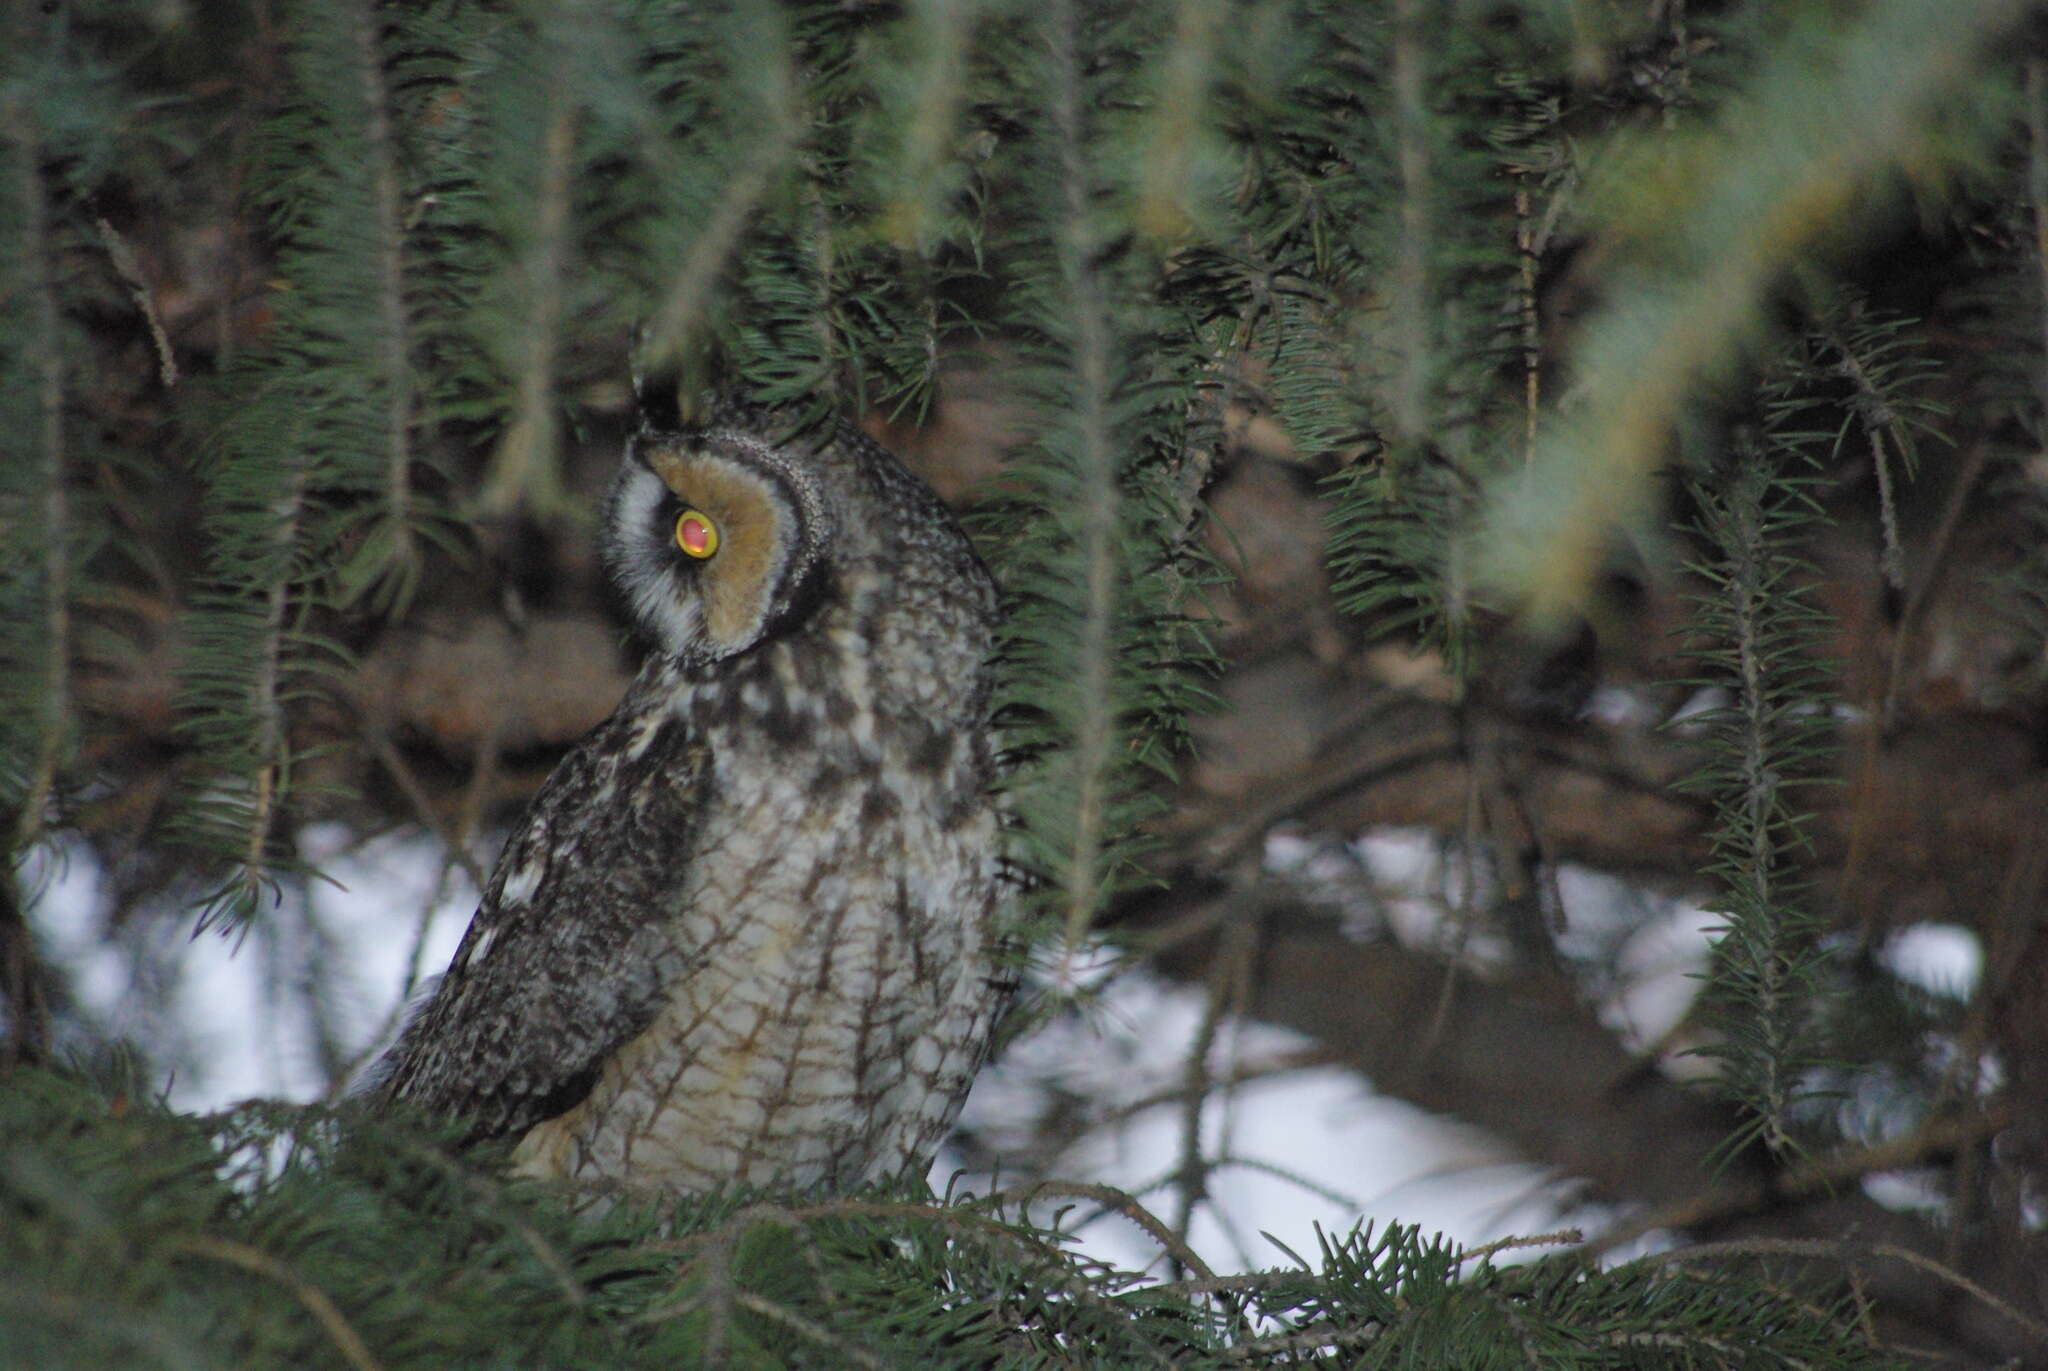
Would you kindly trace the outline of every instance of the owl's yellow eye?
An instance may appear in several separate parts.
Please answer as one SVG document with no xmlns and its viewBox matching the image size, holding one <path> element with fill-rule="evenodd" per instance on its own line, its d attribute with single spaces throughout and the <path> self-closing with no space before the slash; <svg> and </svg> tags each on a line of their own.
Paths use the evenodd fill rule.
<svg viewBox="0 0 2048 1371">
<path fill-rule="evenodd" d="M 717 527 L 709 516 L 694 508 L 686 508 L 679 515 L 675 524 L 674 537 L 677 546 L 687 555 L 700 560 L 711 557 L 718 549 L 720 539 Z"/>
</svg>

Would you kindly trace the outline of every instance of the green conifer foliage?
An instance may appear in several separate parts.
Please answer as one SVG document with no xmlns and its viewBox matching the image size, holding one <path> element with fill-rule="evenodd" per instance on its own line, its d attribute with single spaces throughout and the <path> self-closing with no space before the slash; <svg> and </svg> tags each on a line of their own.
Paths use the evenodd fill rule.
<svg viewBox="0 0 2048 1371">
<path fill-rule="evenodd" d="M 1012 607 L 1004 632 L 1008 667 L 1004 698 L 1021 764 L 1013 784 L 1024 861 L 1045 883 L 1045 904 L 1069 948 L 1076 946 L 1109 896 L 1128 881 L 1142 820 L 1158 803 L 1145 788 L 1146 768 L 1168 765 L 1155 732 L 1184 718 L 1187 664 L 1204 652 L 1198 633 L 1178 616 L 1176 550 L 1192 511 L 1170 498 L 1196 398 L 1197 372 L 1179 361 L 1198 334 L 1160 304 L 1158 262 L 1130 236 L 1133 189 L 1109 154 L 1116 109 L 1133 98 L 1119 69 L 1135 22 L 1056 3 L 1012 36 L 1019 118 L 1034 129 L 1023 166 L 1008 169 L 1036 190 L 1003 253 L 1021 279 L 1026 329 L 1017 362 L 1037 423 L 1032 445 L 1013 469 L 1027 493 L 996 515 L 1009 533 L 999 554 Z"/>
<path fill-rule="evenodd" d="M 20 989 L 34 852 L 89 841 L 140 902 L 239 927 L 315 872 L 299 856 L 316 819 L 371 830 L 398 807 L 335 782 L 374 775 L 415 799 L 360 664 L 385 635 L 444 632 L 435 594 L 487 582 L 513 634 L 548 593 L 514 567 L 523 539 L 591 540 L 577 492 L 631 424 L 628 378 L 673 390 L 686 414 L 727 393 L 782 408 L 794 424 L 941 420 L 964 375 L 998 396 L 1003 441 L 968 518 L 1008 597 L 999 645 L 1014 859 L 1033 946 L 1067 994 L 1078 955 L 1162 866 L 1162 820 L 1218 655 L 1202 613 L 1210 487 L 1267 419 L 1330 534 L 1331 641 L 1387 635 L 1442 662 L 1463 729 L 1490 630 L 1597 618 L 1609 576 L 1686 582 L 1683 650 L 1723 705 L 1695 717 L 1719 935 L 1708 1002 L 1717 1085 L 1742 1111 L 1728 1150 L 1786 1154 L 1829 1138 L 1815 1105 L 1844 978 L 1807 865 L 1813 795 L 1835 763 L 1839 674 L 1806 552 L 1830 495 L 1869 482 L 1878 566 L 1908 628 L 1931 592 L 1914 558 L 1916 474 L 1965 451 L 1960 500 L 1987 465 L 2043 528 L 2048 119 L 2036 6 L 2017 0 L 1133 0 L 280 0 L 263 5 L 50 0 L 0 15 L 0 811 L 10 858 L 0 905 L 0 1011 L 25 1043 L 40 1012 Z M 717 1196 L 580 1217 L 422 1139 L 280 1108 L 180 1119 L 124 1091 L 26 1071 L 0 1084 L 0 1356 L 17 1365 L 1463 1366 L 1880 1366 L 1869 1310 L 1741 1268 L 1551 1258 L 1514 1268 L 1399 1228 L 1337 1236 L 1284 1269 L 1214 1279 L 1172 1230 L 1118 1196 L 1187 1278 L 1159 1282 L 1077 1258 L 1029 1198 Z M 2048 558 L 2031 546 L 2001 564 L 2000 601 L 2048 640 Z M 177 314 L 182 261 L 217 239 L 223 266 L 205 327 Z M 1941 243 L 1939 282 L 1895 281 L 1877 244 L 1905 234 Z M 1890 725 L 1904 709 L 1897 647 L 1881 690 L 1852 702 Z M 433 762 L 488 774 L 493 743 L 464 736 Z M 176 683 L 147 698 L 124 722 L 122 689 L 147 675 Z"/>
<path fill-rule="evenodd" d="M 106 530 L 78 489 L 77 472 L 101 453 L 71 404 L 94 360 L 78 314 L 113 295 L 112 283 L 89 266 L 96 237 L 90 195 L 113 157 L 120 96 L 112 73 L 85 42 L 45 37 L 39 17 L 24 9 L 8 16 L 0 79 L 0 241 L 0 319 L 0 418 L 9 432 L 6 460 L 0 462 L 0 533 L 5 539 L 0 585 L 0 799 L 8 816 L 10 846 L 37 839 L 63 775 L 74 763 L 81 732 L 72 669 L 83 635 L 72 606 L 89 585 L 86 565 Z"/>
<path fill-rule="evenodd" d="M 1798 1367 L 1878 1368 L 1895 1364 L 1850 1336 L 1855 1311 L 1812 1304 L 1801 1293 L 1645 1264 L 1600 1277 L 1576 1260 L 1503 1267 L 1403 1227 L 1327 1239 L 1314 1259 L 1240 1277 L 1159 1284 L 1074 1256 L 1058 1235 L 1022 1220 L 1019 1197 L 978 1200 L 878 1193 L 825 1201 L 733 1194 L 616 1209 L 576 1221 L 546 1192 L 505 1183 L 474 1163 L 448 1160 L 433 1139 L 308 1111 L 256 1106 L 206 1118 L 171 1115 L 142 1100 L 27 1071 L 0 1094 L 1 1367 L 309 1367 L 396 1371 L 474 1364 L 584 1368 L 1169 1367 L 1208 1371 L 1237 1366 Z"/>
<path fill-rule="evenodd" d="M 1747 441 L 1724 470 L 1703 471 L 1693 482 L 1701 532 L 1713 553 L 1692 568 L 1704 582 L 1694 623 L 1706 672 L 1697 683 L 1724 692 L 1728 703 L 1687 717 L 1684 725 L 1713 732 L 1714 760 L 1685 783 L 1712 796 L 1718 808 L 1715 873 L 1726 886 L 1714 907 L 1728 918 L 1717 943 L 1714 985 L 1722 1011 L 1715 1023 L 1724 1036 L 1712 1050 L 1726 1065 L 1725 1088 L 1748 1107 L 1755 1132 L 1774 1150 L 1795 1146 L 1792 1111 L 1805 1092 L 1803 1078 L 1820 1065 L 1811 1048 L 1806 1021 L 1819 990 L 1816 920 L 1801 906 L 1795 860 L 1805 840 L 1797 792 L 1829 748 L 1833 727 L 1816 641 L 1823 621 L 1795 580 L 1806 568 L 1787 549 L 1800 526 L 1814 517 L 1796 470 L 1786 471 Z M 1782 434 L 1772 450 L 1786 460 Z"/>
<path fill-rule="evenodd" d="M 1551 615 L 1581 603 L 1608 539 L 1654 506 L 1653 474 L 1702 391 L 1710 391 L 1768 340 L 1767 310 L 1790 272 L 1824 261 L 1867 225 L 1873 208 L 1906 191 L 1932 198 L 1981 155 L 1985 138 L 2012 107 L 2011 73 L 1981 60 L 1985 45 L 2009 31 L 2024 6 L 2002 0 L 1957 5 L 1909 2 L 1866 6 L 1792 6 L 1769 31 L 1770 53 L 1751 80 L 1716 110 L 1712 125 L 1673 136 L 1619 138 L 1607 152 L 1593 194 L 1619 245 L 1637 265 L 1574 349 L 1577 397 L 1524 476 L 1497 485 L 1487 531 L 1487 573 L 1515 601 Z"/>
</svg>

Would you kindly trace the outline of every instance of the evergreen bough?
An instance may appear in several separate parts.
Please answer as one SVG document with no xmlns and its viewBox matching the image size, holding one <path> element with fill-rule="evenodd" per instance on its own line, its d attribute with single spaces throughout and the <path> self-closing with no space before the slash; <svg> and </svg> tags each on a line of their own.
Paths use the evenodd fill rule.
<svg viewBox="0 0 2048 1371">
<path fill-rule="evenodd" d="M 13 858 L 70 830 L 119 783 L 79 677 L 130 652 L 119 591 L 151 584 L 176 614 L 182 738 L 172 790 L 135 842 L 173 861 L 210 918 L 259 919 L 276 884 L 311 879 L 298 860 L 312 730 L 362 621 L 396 621 L 470 521 L 563 520 L 562 456 L 630 366 L 826 415 L 928 415 L 948 369 L 975 359 L 1008 382 L 1024 440 L 977 525 L 1012 600 L 1003 642 L 1019 860 L 1044 944 L 1072 950 L 1111 900 L 1143 879 L 1144 831 L 1211 654 L 1190 603 L 1205 485 L 1233 409 L 1270 408 L 1305 459 L 1342 470 L 1328 489 L 1335 580 L 1351 611 L 1466 665 L 1479 611 L 1570 611 L 1658 499 L 1657 469 L 1690 448 L 1703 584 L 1695 651 L 1731 696 L 1700 783 L 1719 805 L 1725 1082 L 1762 1138 L 1782 1147 L 1810 1071 L 1815 929 L 1791 872 L 1802 822 L 1790 780 L 1813 766 L 1827 717 L 1790 541 L 1817 443 L 1865 443 L 1880 490 L 1887 574 L 1904 580 L 1895 507 L 1920 437 L 1936 424 L 1904 315 L 1864 311 L 1822 282 L 1870 204 L 1994 185 L 2023 74 L 1995 45 L 2028 11 L 2015 0 L 1638 8 L 1451 0 L 1350 3 L 650 0 L 288 0 L 266 10 L 282 64 L 245 73 L 232 57 L 270 40 L 250 10 L 104 3 L 11 6 L 0 33 L 0 787 Z M 1155 1285 L 1088 1265 L 999 1205 L 880 1199 L 810 1205 L 725 1197 L 580 1221 L 410 1137 L 341 1133 L 331 1117 L 260 1108 L 197 1121 L 51 1077 L 17 1073 L 0 1095 L 8 1354 L 31 1364 L 287 1365 L 638 1364 L 1729 1366 L 1880 1363 L 1838 1313 L 1766 1284 L 1556 1258 L 1504 1269 L 1397 1230 L 1332 1239 L 1296 1271 Z M 266 270 L 263 328 L 224 331 L 208 368 L 181 376 L 121 232 L 130 217 L 181 206 L 191 168 L 222 168 Z M 1559 377 L 1544 362 L 1538 274 L 1567 236 L 1599 234 L 1619 258 Z M 1989 365 L 1960 383 L 2040 433 L 2034 379 Z M 155 500 L 190 515 L 176 547 L 133 536 L 132 509 Z M 141 375 L 95 337 L 139 313 L 152 369 Z M 2039 341 L 2036 321 L 1994 291 L 1986 336 Z M 2048 603 L 2040 564 L 2015 572 L 2017 600 Z"/>
<path fill-rule="evenodd" d="M 1164 1283 L 1080 1257 L 1056 1231 L 1024 1220 L 1022 1198 L 872 1193 L 836 1199 L 722 1193 L 670 1202 L 623 1202 L 598 1216 L 575 1217 L 548 1188 L 505 1183 L 475 1159 L 453 1160 L 435 1137 L 312 1110 L 256 1105 L 205 1118 L 170 1114 L 145 1099 L 25 1069 L 0 1098 L 0 1366 L 52 1371 L 104 1366 L 425 1371 L 457 1366 L 632 1368 L 1167 1368 L 1456 1366 L 1466 1368 L 1892 1367 L 1855 1332 L 1856 1310 L 1792 1288 L 1646 1263 L 1603 1272 L 1570 1255 L 1505 1266 L 1401 1226 L 1322 1239 L 1320 1251 L 1264 1272 Z"/>
</svg>

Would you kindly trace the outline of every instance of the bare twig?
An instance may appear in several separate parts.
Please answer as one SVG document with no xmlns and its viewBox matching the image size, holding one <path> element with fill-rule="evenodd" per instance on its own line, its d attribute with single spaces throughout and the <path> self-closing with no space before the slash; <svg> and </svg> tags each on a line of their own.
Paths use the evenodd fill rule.
<svg viewBox="0 0 2048 1371">
<path fill-rule="evenodd" d="M 1054 1180 L 1034 1183 L 1006 1193 L 1004 1197 L 1029 1202 L 1049 1196 L 1062 1196 L 1092 1201 L 1108 1212 L 1118 1213 L 1135 1223 L 1156 1241 L 1171 1257 L 1200 1278 L 1213 1279 L 1214 1273 L 1197 1253 L 1170 1227 L 1127 1193 L 1106 1185 L 1082 1182 Z"/>
<path fill-rule="evenodd" d="M 1209 1085 L 1212 1090 L 1228 1091 L 1244 1085 L 1292 1074 L 1317 1067 L 1344 1065 L 1344 1058 L 1318 1045 L 1280 1053 L 1265 1060 L 1248 1064 L 1236 1063 L 1224 1072 L 1212 1076 Z M 1093 1118 L 1092 1128 L 1125 1122 L 1161 1105 L 1180 1102 L 1185 1098 L 1186 1085 L 1182 1083 L 1120 1103 Z"/>
<path fill-rule="evenodd" d="M 174 387 L 179 381 L 179 370 L 173 350 L 155 305 L 153 293 L 143 275 L 132 247 L 104 216 L 97 216 L 94 223 L 109 257 L 148 328 L 158 362 L 159 378 L 166 388 Z"/>
<path fill-rule="evenodd" d="M 488 884 L 488 874 L 466 850 L 466 833 L 449 831 L 442 822 L 425 790 L 387 732 L 379 729 L 368 740 L 378 761 L 392 778 L 414 812 L 416 819 L 440 841 L 450 861 L 460 866 L 480 891 Z"/>
<path fill-rule="evenodd" d="M 1544 1233 L 1524 1236 L 1512 1235 L 1461 1252 L 1456 1260 L 1460 1264 L 1476 1259 L 1486 1259 L 1504 1251 L 1546 1246 L 1576 1245 L 1584 1241 L 1583 1230 L 1576 1228 L 1567 1228 Z"/>
<path fill-rule="evenodd" d="M 48 1051 L 51 1033 L 48 978 L 36 948 L 35 939 L 25 917 L 19 875 L 11 870 L 0 870 L 0 1014 L 4 1014 L 8 1030 L 0 1038 L 0 1083 L 15 1066 L 41 1062 Z"/>
<path fill-rule="evenodd" d="M 1434 762 L 1457 759 L 1457 748 L 1447 739 L 1431 736 L 1404 747 L 1388 748 L 1372 727 L 1410 700 L 1396 691 L 1371 694 L 1325 731 L 1319 741 L 1320 761 L 1309 764 L 1259 798 L 1233 808 L 1227 818 L 1201 833 L 1195 824 L 1184 821 L 1162 830 L 1181 850 L 1199 850 L 1201 870 L 1221 872 L 1261 847 L 1271 826 L 1322 801 Z"/>
<path fill-rule="evenodd" d="M 1209 1167 L 1202 1154 L 1201 1122 L 1214 1083 L 1208 1062 L 1219 1029 L 1228 1017 L 1242 1013 L 1250 961 L 1256 946 L 1256 925 L 1253 919 L 1241 917 L 1230 920 L 1224 930 L 1224 949 L 1211 968 L 1202 1020 L 1186 1055 L 1183 1083 L 1180 1157 L 1173 1176 L 1180 1198 L 1174 1229 L 1184 1243 L 1188 1240 L 1196 1207 L 1206 1198 Z"/>
<path fill-rule="evenodd" d="M 2042 297 L 2043 357 L 2048 357 L 2048 74 L 2048 67 L 2039 56 L 2028 59 L 2026 70 L 2026 87 L 2029 135 L 2028 184 L 2030 207 L 2036 239 L 2037 281 Z M 2048 364 L 2038 360 L 2034 368 L 2038 402 L 2048 408 Z"/>
<path fill-rule="evenodd" d="M 1885 734 L 1897 721 L 1899 696 L 1908 649 L 1914 638 L 1931 592 L 1941 576 L 1965 507 L 1986 466 L 1988 445 L 1979 441 L 1969 449 L 1948 490 L 1940 520 L 1913 579 L 1893 630 L 1878 716 L 1881 727 L 1865 729 L 1855 762 L 1858 782 L 1876 773 Z M 1837 888 L 1838 898 L 1845 896 L 1869 860 L 1870 829 L 1876 818 L 1870 805 L 1858 805 L 1851 811 L 1848 824 L 1848 843 Z"/>
</svg>

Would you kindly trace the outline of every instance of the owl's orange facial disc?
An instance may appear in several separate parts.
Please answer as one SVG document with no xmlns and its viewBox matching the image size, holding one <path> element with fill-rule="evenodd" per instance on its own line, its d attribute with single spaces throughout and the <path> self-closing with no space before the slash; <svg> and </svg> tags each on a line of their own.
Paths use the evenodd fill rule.
<svg viewBox="0 0 2048 1371">
<path fill-rule="evenodd" d="M 678 512 L 668 530 L 668 542 L 696 574 L 675 585 L 701 607 L 703 638 L 718 657 L 752 646 L 766 630 L 774 596 L 786 573 L 797 535 L 797 517 L 786 495 L 765 472 L 713 449 L 667 444 L 646 448 L 642 458 L 677 501 Z"/>
<path fill-rule="evenodd" d="M 686 508 L 677 518 L 674 533 L 675 543 L 686 555 L 700 560 L 709 558 L 717 552 L 720 540 L 717 524 L 706 514 L 696 508 Z"/>
</svg>

